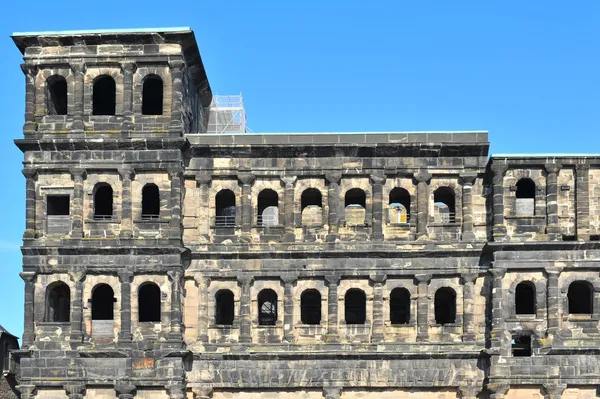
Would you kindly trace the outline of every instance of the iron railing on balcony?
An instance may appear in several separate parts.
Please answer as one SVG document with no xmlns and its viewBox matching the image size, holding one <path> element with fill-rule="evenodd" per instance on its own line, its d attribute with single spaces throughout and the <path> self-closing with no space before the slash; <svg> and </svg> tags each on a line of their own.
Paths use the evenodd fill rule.
<svg viewBox="0 0 600 399">
<path fill-rule="evenodd" d="M 93 218 L 94 220 L 103 221 L 111 221 L 113 217 L 111 216 L 113 215 L 94 215 Z"/>
<path fill-rule="evenodd" d="M 261 226 L 276 226 L 278 223 L 278 215 L 276 214 L 264 214 L 262 215 L 258 215 L 257 218 L 257 224 Z"/>
<path fill-rule="evenodd" d="M 434 214 L 434 223 L 442 223 L 440 224 L 455 223 L 456 221 L 456 213 L 452 212 L 442 212 Z"/>
<path fill-rule="evenodd" d="M 141 217 L 142 221 L 155 221 L 159 220 L 159 215 L 153 214 L 142 214 Z"/>
<path fill-rule="evenodd" d="M 219 216 L 215 216 L 215 227 L 235 227 L 236 223 L 235 220 L 236 216 L 227 216 L 217 215 Z"/>
</svg>

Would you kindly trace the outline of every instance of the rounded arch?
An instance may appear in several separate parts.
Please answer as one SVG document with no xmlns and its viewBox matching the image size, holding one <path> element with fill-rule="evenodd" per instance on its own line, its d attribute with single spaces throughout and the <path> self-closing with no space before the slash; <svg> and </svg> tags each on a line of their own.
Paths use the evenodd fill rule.
<svg viewBox="0 0 600 399">
<path fill-rule="evenodd" d="M 516 198 L 526 198 L 535 199 L 535 192 L 536 186 L 534 181 L 530 178 L 520 178 L 516 184 Z"/>
<path fill-rule="evenodd" d="M 116 300 L 114 297 L 114 292 L 111 286 L 104 283 L 102 283 L 95 286 L 92 290 L 92 320 L 114 320 L 114 303 Z"/>
<path fill-rule="evenodd" d="M 409 192 L 405 189 L 400 187 L 396 187 L 391 190 L 389 194 L 388 217 L 390 223 L 405 223 L 409 221 L 410 215 L 410 203 L 411 201 Z"/>
<path fill-rule="evenodd" d="M 236 200 L 235 195 L 233 191 L 229 189 L 222 189 L 216 194 L 215 198 L 216 214 L 215 225 L 218 227 L 231 227 L 235 226 L 236 210 Z"/>
<path fill-rule="evenodd" d="M 93 93 L 92 97 L 92 115 L 115 115 L 116 107 L 116 84 L 114 78 L 109 75 L 99 75 L 94 80 L 92 89 Z"/>
<path fill-rule="evenodd" d="M 153 183 L 148 183 L 143 186 L 142 192 L 142 220 L 148 220 L 157 219 L 160 214 L 160 194 L 159 189 L 157 185 Z"/>
<path fill-rule="evenodd" d="M 316 289 L 307 289 L 302 292 L 300 299 L 301 305 L 301 320 L 302 324 L 311 325 L 319 325 L 321 322 L 321 296 L 320 292 Z"/>
<path fill-rule="evenodd" d="M 264 226 L 273 226 L 279 224 L 278 195 L 276 191 L 268 188 L 261 191 L 258 196 L 258 207 L 257 224 Z"/>
<path fill-rule="evenodd" d="M 518 283 L 515 289 L 515 314 L 528 315 L 526 314 L 535 315 L 536 313 L 536 289 L 535 284 L 531 281 L 523 281 Z"/>
<path fill-rule="evenodd" d="M 146 282 L 141 284 L 138 290 L 138 318 L 139 322 L 161 322 L 161 291 L 157 284 L 150 282 Z"/>
<path fill-rule="evenodd" d="M 46 293 L 46 304 L 45 321 L 50 322 L 70 322 L 70 289 L 68 285 L 61 281 L 56 281 L 47 286 Z"/>
<path fill-rule="evenodd" d="M 322 224 L 322 196 L 321 191 L 315 188 L 308 188 L 302 192 L 301 199 L 301 211 L 302 225 L 313 226 Z"/>
<path fill-rule="evenodd" d="M 215 294 L 215 324 L 220 325 L 233 325 L 234 319 L 234 295 L 232 291 L 227 289 L 219 289 Z"/>
<path fill-rule="evenodd" d="M 568 307 L 568 314 L 592 314 L 594 310 L 593 308 L 594 288 L 590 282 L 582 280 L 576 280 L 569 284 L 567 295 Z"/>
<path fill-rule="evenodd" d="M 162 78 L 155 74 L 149 74 L 144 77 L 142 85 L 142 115 L 163 115 L 163 108 L 164 86 Z"/>
<path fill-rule="evenodd" d="M 360 289 L 356 288 L 352 288 L 345 292 L 344 300 L 345 310 L 345 320 L 346 324 L 366 324 L 366 295 L 364 291 Z"/>
<path fill-rule="evenodd" d="M 347 225 L 354 226 L 358 226 L 364 224 L 366 220 L 366 195 L 365 191 L 359 188 L 354 188 L 349 190 L 345 194 L 345 218 Z"/>
<path fill-rule="evenodd" d="M 441 287 L 436 291 L 434 300 L 435 316 L 435 320 L 436 324 L 444 325 L 445 324 L 451 324 L 456 322 L 456 294 L 455 290 L 449 287 Z"/>
<path fill-rule="evenodd" d="M 406 288 L 402 287 L 397 287 L 392 290 L 390 294 L 390 320 L 391 324 L 396 325 L 408 324 L 410 321 L 410 292 Z"/>
<path fill-rule="evenodd" d="M 259 292 L 257 299 L 258 301 L 258 317 L 259 325 L 276 325 L 278 315 L 277 310 L 277 295 L 274 290 L 270 289 L 264 289 Z"/>
<path fill-rule="evenodd" d="M 433 194 L 434 210 L 434 221 L 437 223 L 451 223 L 455 222 L 455 214 L 456 210 L 455 199 L 455 191 L 450 187 L 447 186 L 437 187 Z"/>
<path fill-rule="evenodd" d="M 94 203 L 93 201 L 94 209 L 94 219 L 108 219 L 112 218 L 113 212 L 113 190 L 110 184 L 102 182 L 97 184 L 94 188 L 93 193 Z"/>
<path fill-rule="evenodd" d="M 52 75 L 46 79 L 46 109 L 48 115 L 67 115 L 68 107 L 68 95 L 67 82 L 64 76 L 60 75 Z"/>
</svg>

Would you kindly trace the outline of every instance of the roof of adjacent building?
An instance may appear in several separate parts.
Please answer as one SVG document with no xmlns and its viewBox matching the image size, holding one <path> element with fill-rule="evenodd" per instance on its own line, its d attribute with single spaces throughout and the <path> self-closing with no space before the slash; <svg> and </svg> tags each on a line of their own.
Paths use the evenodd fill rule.
<svg viewBox="0 0 600 399">
<path fill-rule="evenodd" d="M 15 336 L 9 332 L 4 328 L 0 325 L 0 339 L 3 335 L 7 335 L 16 339 L 18 339 L 19 338 Z"/>
</svg>

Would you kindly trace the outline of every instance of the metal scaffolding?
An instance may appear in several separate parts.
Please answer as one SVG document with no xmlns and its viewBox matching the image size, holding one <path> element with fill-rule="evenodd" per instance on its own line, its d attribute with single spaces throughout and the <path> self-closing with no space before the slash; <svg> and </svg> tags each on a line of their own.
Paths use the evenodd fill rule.
<svg viewBox="0 0 600 399">
<path fill-rule="evenodd" d="M 209 108 L 209 118 L 208 122 L 207 133 L 219 134 L 230 133 L 247 133 L 246 118 L 246 114 L 242 99 L 242 94 L 238 95 L 214 95 L 212 102 Z"/>
</svg>

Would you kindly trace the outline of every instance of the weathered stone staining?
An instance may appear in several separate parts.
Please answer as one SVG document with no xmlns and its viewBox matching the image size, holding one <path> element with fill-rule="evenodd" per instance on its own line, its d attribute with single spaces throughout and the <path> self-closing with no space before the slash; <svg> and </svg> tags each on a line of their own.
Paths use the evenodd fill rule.
<svg viewBox="0 0 600 399">
<path fill-rule="evenodd" d="M 489 144 L 486 132 L 339 134 L 205 134 L 212 93 L 192 32 L 187 29 L 17 34 L 12 37 L 23 55 L 26 93 L 24 137 L 14 141 L 24 154 L 26 189 L 26 227 L 23 237 L 23 279 L 25 283 L 25 328 L 22 349 L 12 352 L 22 398 L 142 398 L 251 399 L 259 396 L 340 399 L 367 398 L 594 398 L 600 383 L 600 266 L 600 156 L 488 156 Z"/>
</svg>

